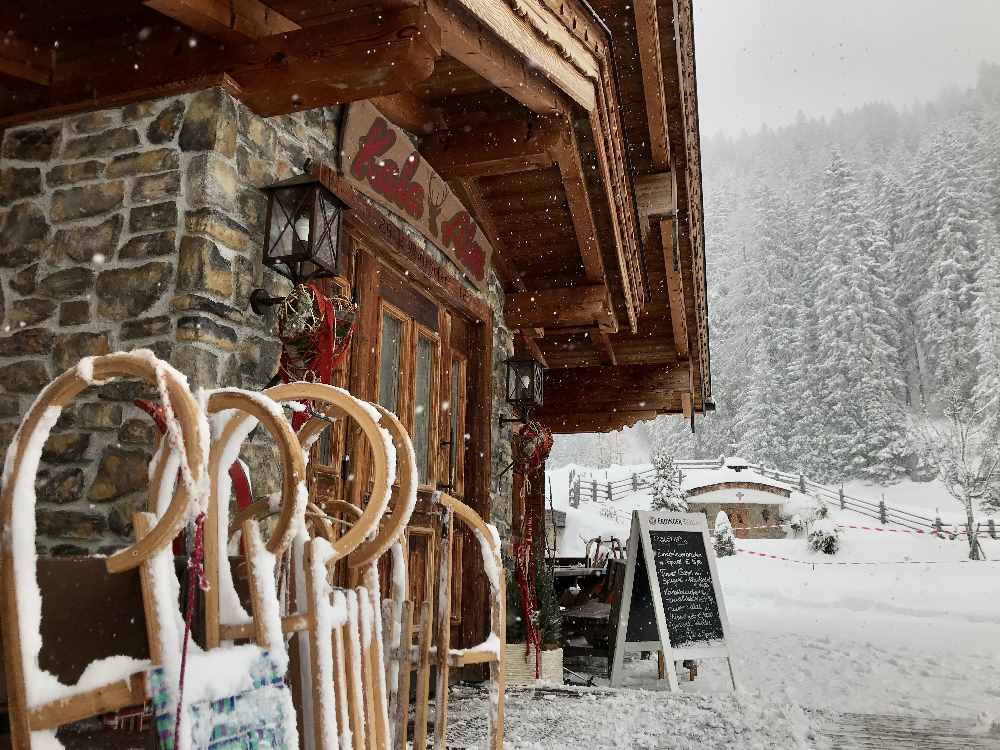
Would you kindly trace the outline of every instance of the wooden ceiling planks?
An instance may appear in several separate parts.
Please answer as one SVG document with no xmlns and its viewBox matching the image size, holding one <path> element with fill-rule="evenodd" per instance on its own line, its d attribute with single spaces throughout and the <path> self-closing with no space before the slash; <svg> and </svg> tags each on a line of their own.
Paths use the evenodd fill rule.
<svg viewBox="0 0 1000 750">
<path fill-rule="evenodd" d="M 143 4 L 201 34 L 232 44 L 238 44 L 251 40 L 300 29 L 300 25 L 258 0 L 144 0 Z"/>
</svg>

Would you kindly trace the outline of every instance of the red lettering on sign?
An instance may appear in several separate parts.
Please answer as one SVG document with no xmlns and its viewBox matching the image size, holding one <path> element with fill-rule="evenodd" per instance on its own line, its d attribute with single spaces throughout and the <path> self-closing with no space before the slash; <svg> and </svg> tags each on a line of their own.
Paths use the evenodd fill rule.
<svg viewBox="0 0 1000 750">
<path fill-rule="evenodd" d="M 446 247 L 453 247 L 464 265 L 473 275 L 478 280 L 484 279 L 485 254 L 481 246 L 476 240 L 476 225 L 468 211 L 463 210 L 456 213 L 442 225 L 442 241 Z"/>
<path fill-rule="evenodd" d="M 424 188 L 413 179 L 420 164 L 420 157 L 415 151 L 411 153 L 401 169 L 394 160 L 381 158 L 396 143 L 396 133 L 390 129 L 383 118 L 376 118 L 365 136 L 360 139 L 359 148 L 350 168 L 352 176 L 359 180 L 367 180 L 374 190 L 404 211 L 413 218 L 418 220 L 422 218 L 424 211 Z"/>
</svg>

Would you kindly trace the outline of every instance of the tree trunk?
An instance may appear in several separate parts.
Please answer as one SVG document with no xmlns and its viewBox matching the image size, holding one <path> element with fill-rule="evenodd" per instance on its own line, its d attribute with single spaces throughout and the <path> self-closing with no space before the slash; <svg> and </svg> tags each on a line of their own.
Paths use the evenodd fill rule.
<svg viewBox="0 0 1000 750">
<path fill-rule="evenodd" d="M 980 560 L 980 550 L 971 502 L 971 500 L 966 500 L 966 506 L 967 522 L 966 533 L 970 548 L 969 555 L 969 560 Z"/>
</svg>

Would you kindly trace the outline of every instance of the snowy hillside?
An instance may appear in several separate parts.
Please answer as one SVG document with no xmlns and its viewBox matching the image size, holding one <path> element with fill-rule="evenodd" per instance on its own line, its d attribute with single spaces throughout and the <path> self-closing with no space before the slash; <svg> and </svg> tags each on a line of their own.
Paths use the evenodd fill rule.
<svg viewBox="0 0 1000 750">
<path fill-rule="evenodd" d="M 878 525 L 869 519 L 833 507 L 829 517 L 842 528 L 842 549 L 835 557 L 811 552 L 804 538 L 737 540 L 738 555 L 718 561 L 733 630 L 738 673 L 745 688 L 785 697 L 806 707 L 850 711 L 975 718 L 981 711 L 1000 717 L 1000 655 L 995 638 L 1000 629 L 1000 562 L 967 562 L 968 546 L 962 539 L 945 540 L 926 534 L 865 530 L 848 527 Z M 613 518 L 601 503 L 584 502 L 576 509 L 569 507 L 569 472 L 612 481 L 648 467 L 642 466 L 593 471 L 582 467 L 566 467 L 551 473 L 554 509 L 566 511 L 565 543 L 557 550 L 560 556 L 583 555 L 584 539 L 600 535 L 627 539 L 632 509 L 649 509 L 650 495 L 643 493 L 613 504 Z M 850 486 L 859 497 L 877 498 L 884 492 L 888 503 L 926 513 L 939 506 L 946 521 L 958 520 L 954 511 L 946 515 L 947 496 L 927 485 L 885 487 Z M 721 663 L 706 663 L 704 676 L 681 687 L 698 692 L 720 692 L 726 690 L 725 666 Z M 635 664 L 630 677 L 632 685 L 655 686 L 656 661 Z M 984 552 L 990 561 L 1000 560 L 1000 540 L 982 539 Z M 754 552 L 790 558 L 793 562 L 749 554 Z"/>
</svg>

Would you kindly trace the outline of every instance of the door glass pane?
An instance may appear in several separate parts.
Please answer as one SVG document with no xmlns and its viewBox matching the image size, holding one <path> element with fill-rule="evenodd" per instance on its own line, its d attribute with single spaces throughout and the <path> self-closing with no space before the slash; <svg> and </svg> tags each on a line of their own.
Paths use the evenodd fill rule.
<svg viewBox="0 0 1000 750">
<path fill-rule="evenodd" d="M 429 484 L 430 431 L 433 360 L 434 342 L 421 335 L 418 339 L 416 355 L 414 418 L 414 447 L 417 459 L 419 482 L 423 484 Z"/>
<path fill-rule="evenodd" d="M 402 330 L 402 322 L 387 313 L 383 313 L 382 324 L 381 347 L 379 361 L 379 404 L 398 416 L 398 391 L 400 348 L 400 342 Z"/>
</svg>

